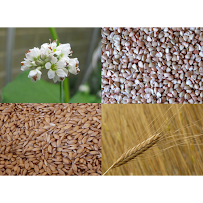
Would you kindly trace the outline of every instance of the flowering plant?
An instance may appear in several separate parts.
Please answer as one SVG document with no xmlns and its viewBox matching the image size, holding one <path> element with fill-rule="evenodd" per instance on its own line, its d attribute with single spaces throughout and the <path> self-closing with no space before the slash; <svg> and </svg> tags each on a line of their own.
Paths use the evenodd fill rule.
<svg viewBox="0 0 203 203">
<path fill-rule="evenodd" d="M 29 49 L 29 50 L 25 55 L 24 61 L 21 62 L 21 71 L 30 70 L 28 77 L 29 78 L 34 82 L 41 79 L 42 72 L 41 71 L 42 69 L 46 69 L 48 70 L 47 74 L 49 79 L 54 79 L 52 80 L 56 83 L 57 81 L 61 82 L 62 81 L 67 77 L 68 77 L 70 73 L 75 75 L 79 73 L 80 69 L 79 68 L 79 62 L 77 58 L 70 58 L 68 57 L 72 55 L 71 47 L 69 43 L 65 44 L 61 44 L 57 45 L 57 40 L 51 42 L 51 40 L 50 39 L 50 43 L 46 43 L 42 44 L 40 49 L 36 47 L 32 48 L 34 49 Z"/>
<path fill-rule="evenodd" d="M 83 85 L 79 87 L 76 91 L 72 89 L 72 94 L 70 98 L 70 89 L 68 77 L 71 73 L 75 75 L 80 71 L 79 67 L 79 63 L 77 58 L 71 58 L 72 54 L 70 44 L 60 44 L 58 35 L 55 28 L 49 28 L 50 32 L 53 42 L 42 44 L 39 48 L 35 47 L 27 52 L 24 59 L 21 64 L 21 73 L 16 76 L 14 80 L 9 83 L 3 88 L 2 95 L 2 102 L 5 103 L 73 103 L 100 103 L 101 101 L 100 95 L 97 99 L 97 96 L 90 93 L 90 88 Z M 85 85 L 95 84 L 94 87 L 97 85 L 99 89 L 101 84 L 100 76 L 100 72 L 96 71 L 95 76 L 97 73 L 98 79 L 98 84 L 92 79 Z M 41 74 L 47 74 L 49 79 L 53 79 L 55 84 L 46 81 L 41 78 Z M 91 64 L 88 69 L 92 68 Z M 99 66 L 99 70 L 102 68 Z M 59 80 L 60 84 L 57 84 Z M 70 85 L 73 86 L 73 83 Z"/>
</svg>

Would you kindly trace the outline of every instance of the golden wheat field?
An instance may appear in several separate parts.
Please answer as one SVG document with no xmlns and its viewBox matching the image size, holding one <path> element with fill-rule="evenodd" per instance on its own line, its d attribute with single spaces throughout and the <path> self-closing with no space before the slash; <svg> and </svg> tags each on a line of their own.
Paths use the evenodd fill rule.
<svg viewBox="0 0 203 203">
<path fill-rule="evenodd" d="M 128 104 L 115 104 L 111 105 L 102 105 L 102 174 L 109 175 L 203 175 L 203 105 L 179 104 L 174 104 L 170 105 L 162 104 Z M 159 139 L 151 146 L 147 147 L 144 152 L 137 155 L 132 160 L 128 160 L 117 167 L 111 169 L 106 173 L 105 173 L 119 158 L 124 152 L 129 151 L 124 156 L 128 156 L 132 150 L 135 150 L 137 145 L 147 139 L 150 140 L 152 136 L 159 136 Z"/>
</svg>

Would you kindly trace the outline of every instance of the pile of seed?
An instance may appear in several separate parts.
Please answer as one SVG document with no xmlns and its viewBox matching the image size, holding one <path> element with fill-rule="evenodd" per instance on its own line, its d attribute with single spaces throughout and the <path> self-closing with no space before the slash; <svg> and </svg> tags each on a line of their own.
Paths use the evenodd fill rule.
<svg viewBox="0 0 203 203">
<path fill-rule="evenodd" d="M 102 103 L 192 103 L 203 103 L 203 28 L 198 28 L 194 27 L 188 28 L 181 28 L 177 27 L 173 28 L 146 28 L 121 28 L 102 28 L 102 55 L 101 59 L 102 63 Z"/>
<path fill-rule="evenodd" d="M 36 103 L 28 104 L 0 104 L 0 175 L 101 175 L 101 104 L 40 104 Z"/>
</svg>

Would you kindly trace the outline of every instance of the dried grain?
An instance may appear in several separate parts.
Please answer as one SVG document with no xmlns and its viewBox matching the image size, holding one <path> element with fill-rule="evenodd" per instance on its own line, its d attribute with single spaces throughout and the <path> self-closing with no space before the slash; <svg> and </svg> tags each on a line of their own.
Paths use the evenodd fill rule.
<svg viewBox="0 0 203 203">
<path fill-rule="evenodd" d="M 0 105 L 0 175 L 101 175 L 101 145 L 97 144 L 101 142 L 101 104 L 36 104 L 34 103 L 30 104 L 26 103 L 22 104 L 9 104 L 5 103 Z"/>
<path fill-rule="evenodd" d="M 195 103 L 193 104 L 203 103 L 203 99 L 201 94 L 203 91 L 203 41 L 203 28 L 197 27 L 193 28 L 189 27 L 173 28 L 175 27 L 158 28 L 149 28 L 139 27 L 127 28 L 112 27 L 108 28 L 102 28 L 102 54 L 101 58 L 102 66 L 102 103 L 189 103 Z M 173 91 L 183 94 L 188 93 L 190 96 L 181 97 Z M 180 88 L 176 85 L 180 83 Z"/>
</svg>

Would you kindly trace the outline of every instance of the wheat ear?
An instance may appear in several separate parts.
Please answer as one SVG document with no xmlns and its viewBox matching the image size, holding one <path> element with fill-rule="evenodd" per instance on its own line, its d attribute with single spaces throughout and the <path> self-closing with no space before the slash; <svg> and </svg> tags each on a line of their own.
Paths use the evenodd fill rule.
<svg viewBox="0 0 203 203">
<path fill-rule="evenodd" d="M 155 135 L 154 135 L 150 137 L 146 140 L 145 140 L 134 147 L 133 147 L 128 150 L 123 154 L 121 156 L 117 161 L 113 163 L 113 165 L 102 175 L 105 175 L 109 170 L 120 166 L 127 163 L 128 162 L 135 158 L 139 155 L 141 154 L 150 148 L 159 141 L 160 137 L 161 137 L 160 133 Z"/>
</svg>

